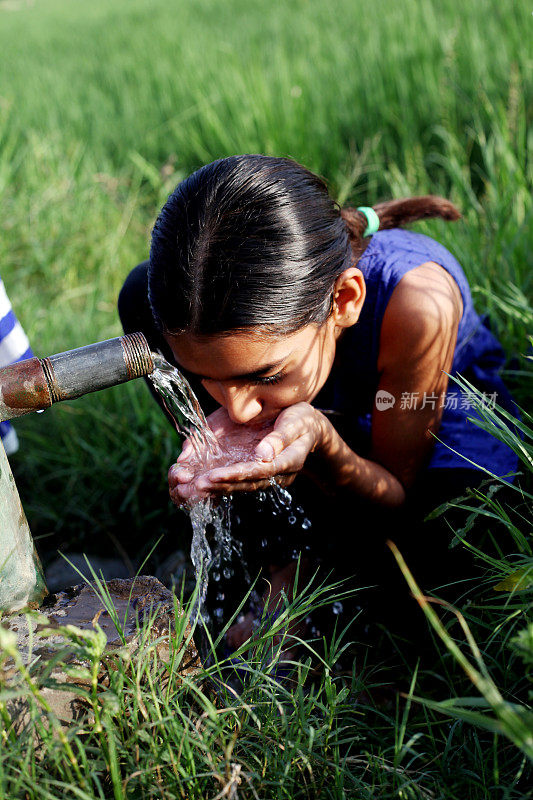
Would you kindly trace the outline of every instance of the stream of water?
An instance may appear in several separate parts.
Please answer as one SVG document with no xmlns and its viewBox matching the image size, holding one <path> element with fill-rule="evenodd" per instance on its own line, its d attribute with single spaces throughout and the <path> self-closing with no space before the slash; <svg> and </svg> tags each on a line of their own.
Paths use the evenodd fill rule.
<svg viewBox="0 0 533 800">
<path fill-rule="evenodd" d="M 195 455 L 203 471 L 220 465 L 253 459 L 253 450 L 264 434 L 259 431 L 255 441 L 251 441 L 247 448 L 243 448 L 242 443 L 227 441 L 223 448 L 210 428 L 199 403 L 190 385 L 178 369 L 167 362 L 161 355 L 153 353 L 155 369 L 148 377 L 161 396 L 166 409 L 172 418 L 179 434 L 190 439 Z M 242 544 L 231 536 L 231 498 L 224 497 L 216 504 L 209 498 L 200 498 L 186 504 L 192 527 L 191 559 L 199 582 L 199 596 L 193 614 L 202 613 L 207 590 L 210 570 L 215 581 L 220 579 L 220 573 L 227 579 L 231 578 L 233 573 L 231 565 L 232 558 L 235 554 L 242 565 Z M 257 499 L 260 504 L 270 503 L 270 513 L 274 516 L 285 513 L 289 524 L 307 530 L 311 524 L 300 506 L 293 508 L 291 494 L 271 479 L 269 492 L 258 492 Z M 213 553 L 207 537 L 208 526 L 212 527 L 215 548 Z"/>
</svg>

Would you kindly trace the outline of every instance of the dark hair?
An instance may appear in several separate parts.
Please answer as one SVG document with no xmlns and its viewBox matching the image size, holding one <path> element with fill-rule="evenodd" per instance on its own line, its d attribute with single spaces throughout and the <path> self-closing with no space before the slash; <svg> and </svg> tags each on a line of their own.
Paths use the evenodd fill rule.
<svg viewBox="0 0 533 800">
<path fill-rule="evenodd" d="M 363 214 L 352 208 L 341 209 L 330 196 L 323 180 L 293 160 L 256 155 L 241 155 L 218 160 L 203 167 L 181 182 L 167 200 L 153 228 L 148 277 L 150 303 L 156 324 L 161 331 L 169 333 L 186 332 L 198 337 L 234 332 L 253 327 L 266 332 L 291 333 L 310 323 L 322 324 L 330 313 L 335 282 L 344 270 L 358 261 L 370 240 L 361 238 L 368 222 Z M 459 219 L 459 211 L 448 201 L 440 197 L 427 196 L 381 203 L 373 207 L 380 218 L 380 228 L 391 228 L 420 219 L 439 216 L 451 220 Z"/>
</svg>

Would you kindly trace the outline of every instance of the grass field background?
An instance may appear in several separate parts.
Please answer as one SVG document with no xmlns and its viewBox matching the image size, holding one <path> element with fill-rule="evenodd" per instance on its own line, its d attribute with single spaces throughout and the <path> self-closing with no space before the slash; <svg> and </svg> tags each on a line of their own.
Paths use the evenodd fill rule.
<svg viewBox="0 0 533 800">
<path fill-rule="evenodd" d="M 479 310 L 489 310 L 510 356 L 527 350 L 525 323 L 519 307 L 533 293 L 530 128 L 532 103 L 531 58 L 525 43 L 532 18 L 526 2 L 515 2 L 505 9 L 491 0 L 465 5 L 459 12 L 454 2 L 377 0 L 372 9 L 354 0 L 274 2 L 200 2 L 42 0 L 32 3 L 7 1 L 0 4 L 0 41 L 3 78 L 0 93 L 1 275 L 37 355 L 43 356 L 121 333 L 115 301 L 128 270 L 147 256 L 150 228 L 164 199 L 182 177 L 205 162 L 228 154 L 248 151 L 291 156 L 325 176 L 339 202 L 370 203 L 393 196 L 432 192 L 449 196 L 461 209 L 465 218 L 455 226 L 440 222 L 416 227 L 436 236 L 457 255 L 471 281 Z M 110 546 L 105 532 L 146 534 L 147 520 L 164 529 L 170 519 L 164 477 L 176 447 L 140 381 L 19 422 L 24 447 L 15 462 L 28 515 L 36 536 L 53 535 L 60 545 L 87 535 Z M 510 286 L 518 289 L 508 314 Z"/>
<path fill-rule="evenodd" d="M 255 152 L 291 156 L 325 177 L 339 203 L 370 204 L 387 198 L 432 192 L 450 197 L 464 213 L 459 223 L 425 222 L 414 229 L 433 235 L 456 255 L 469 277 L 478 311 L 488 312 L 509 357 L 507 379 L 520 405 L 530 407 L 532 383 L 525 354 L 531 351 L 533 281 L 532 138 L 533 97 L 530 5 L 523 0 L 506 3 L 490 0 L 459 5 L 451 0 L 332 0 L 271 0 L 176 0 L 0 0 L 0 275 L 37 356 L 44 356 L 121 334 L 115 302 L 127 272 L 147 256 L 151 226 L 163 201 L 181 178 L 204 163 L 232 153 Z M 146 553 L 160 535 L 165 536 L 156 554 L 187 545 L 188 527 L 169 502 L 165 476 L 179 443 L 139 380 L 17 421 L 21 450 L 12 460 L 24 507 L 41 551 L 50 554 L 57 548 L 114 554 L 124 545 L 133 559 Z M 351 741 L 341 731 L 333 746 L 327 740 L 312 768 L 325 771 L 320 796 L 402 797 L 525 798 L 523 757 L 507 743 L 502 757 L 495 729 L 480 734 L 459 720 L 446 727 L 427 709 L 410 720 L 403 706 L 367 717 L 343 697 L 342 703 L 324 679 L 324 714 L 360 731 Z M 52 751 L 56 772 L 77 797 L 120 797 L 130 752 L 145 746 L 128 727 L 108 722 L 100 755 L 113 780 L 92 794 Z M 153 731 L 165 729 L 156 694 L 145 697 L 152 718 L 139 721 L 148 739 L 140 797 L 166 796 L 148 774 L 169 757 Z M 315 797 L 312 779 L 298 795 L 304 761 L 296 754 L 273 764 L 262 789 L 267 797 Z M 490 667 L 509 692 L 524 691 L 521 662 L 506 650 L 509 631 L 490 652 Z M 292 698 L 291 736 L 305 754 L 312 751 L 313 726 L 323 724 L 302 696 L 300 705 Z M 478 627 L 490 637 L 524 612 L 521 603 L 504 605 Z M 217 752 L 230 753 L 220 770 L 229 769 L 234 728 L 210 730 Z M 450 692 L 458 676 L 444 658 L 437 678 Z M 339 765 L 347 748 L 355 757 L 345 774 L 364 771 L 346 785 Z M 206 791 L 201 773 L 190 790 L 190 797 L 216 796 Z M 21 785 L 30 797 L 39 796 L 35 778 Z M 264 742 L 250 721 L 250 739 L 260 751 Z M 273 699 L 267 729 L 276 728 L 276 703 Z M 209 772 L 209 750 L 199 736 L 199 744 Z M 190 744 L 189 763 L 199 764 Z"/>
</svg>

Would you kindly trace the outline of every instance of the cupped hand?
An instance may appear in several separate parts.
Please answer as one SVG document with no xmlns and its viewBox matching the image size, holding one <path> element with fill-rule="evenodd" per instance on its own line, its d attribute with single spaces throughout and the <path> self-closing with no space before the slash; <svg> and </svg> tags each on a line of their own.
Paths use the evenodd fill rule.
<svg viewBox="0 0 533 800">
<path fill-rule="evenodd" d="M 283 410 L 274 422 L 262 428 L 233 423 L 224 408 L 217 409 L 207 420 L 221 447 L 221 455 L 215 456 L 202 452 L 199 459 L 189 439 L 185 444 L 179 458 L 169 471 L 170 496 L 177 505 L 211 495 L 231 494 L 237 491 L 251 491 L 267 488 L 273 478 L 282 485 L 288 485 L 303 467 L 307 457 L 321 442 L 325 428 L 325 417 L 308 403 L 298 403 Z"/>
<path fill-rule="evenodd" d="M 219 447 L 218 453 L 209 448 L 190 438 L 184 442 L 181 453 L 176 462 L 170 467 L 168 475 L 170 495 L 174 503 L 178 505 L 218 492 L 211 491 L 204 477 L 217 466 L 254 461 L 256 447 L 268 431 L 272 430 L 274 423 L 267 423 L 261 427 L 254 427 L 235 423 L 230 418 L 225 408 L 220 407 L 206 419 Z"/>
</svg>

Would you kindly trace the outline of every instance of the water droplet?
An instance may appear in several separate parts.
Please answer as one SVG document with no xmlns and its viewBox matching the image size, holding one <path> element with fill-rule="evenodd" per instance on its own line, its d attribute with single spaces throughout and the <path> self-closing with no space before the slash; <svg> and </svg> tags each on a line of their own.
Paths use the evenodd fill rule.
<svg viewBox="0 0 533 800">
<path fill-rule="evenodd" d="M 332 612 L 336 615 L 340 615 L 343 611 L 343 606 L 342 602 L 338 601 L 337 601 L 333 603 L 332 608 Z"/>
<path fill-rule="evenodd" d="M 307 530 L 310 528 L 311 528 L 312 524 L 310 520 L 308 518 L 304 518 L 304 519 L 301 524 L 302 529 Z"/>
<path fill-rule="evenodd" d="M 222 592 L 218 592 L 216 595 L 216 600 L 220 602 L 224 601 L 225 597 L 225 594 Z"/>
<path fill-rule="evenodd" d="M 213 614 L 217 619 L 221 619 L 223 615 L 223 609 L 220 607 L 218 607 L 214 609 Z"/>
<path fill-rule="evenodd" d="M 262 548 L 266 548 L 268 544 L 268 540 L 266 538 L 262 538 L 260 544 Z"/>
<path fill-rule="evenodd" d="M 223 574 L 224 578 L 228 580 L 232 578 L 234 573 L 232 569 L 227 566 L 223 568 Z"/>
<path fill-rule="evenodd" d="M 207 422 L 199 402 L 187 381 L 177 368 L 168 363 L 159 353 L 152 353 L 155 370 L 149 376 L 155 388 L 162 397 L 166 408 L 174 420 L 176 428 L 182 439 L 188 438 L 197 460 L 206 468 L 210 468 L 222 459 L 224 464 L 231 460 L 243 460 L 243 454 L 223 449 Z M 248 572 L 242 558 L 242 543 L 236 544 L 231 534 L 231 497 L 225 496 L 215 506 L 209 498 L 188 504 L 188 510 L 193 530 L 191 557 L 199 584 L 199 594 L 194 616 L 201 615 L 207 590 L 209 576 L 216 582 L 221 581 L 220 564 L 232 561 L 234 552 L 238 554 L 244 574 Z M 212 552 L 206 533 L 209 525 L 213 528 L 215 545 Z M 233 577 L 233 570 L 226 567 L 223 571 L 224 577 Z M 235 514 L 237 525 L 241 520 Z M 209 567 L 214 568 L 208 576 Z"/>
<path fill-rule="evenodd" d="M 293 514 L 291 514 L 288 518 L 288 522 L 292 525 L 296 523 L 297 519 L 295 515 Z"/>
</svg>

